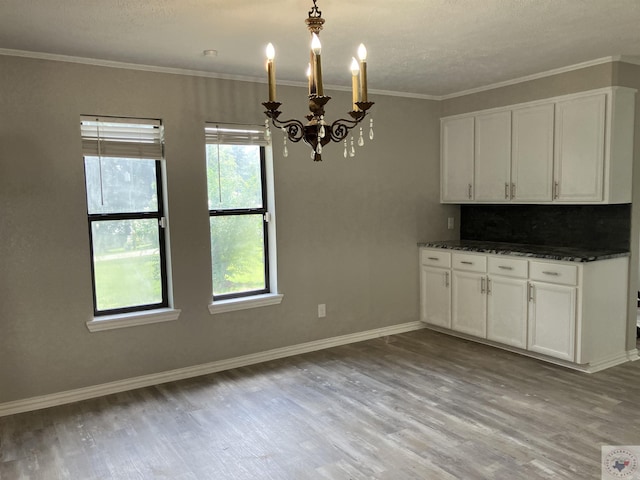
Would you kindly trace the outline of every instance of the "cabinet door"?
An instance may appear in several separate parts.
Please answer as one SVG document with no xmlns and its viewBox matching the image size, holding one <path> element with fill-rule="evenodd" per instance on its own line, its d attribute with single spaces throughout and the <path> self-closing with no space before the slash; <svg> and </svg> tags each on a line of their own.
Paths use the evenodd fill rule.
<svg viewBox="0 0 640 480">
<path fill-rule="evenodd" d="M 510 198 L 511 166 L 511 111 L 503 111 L 494 113 L 477 115 L 475 119 L 475 165 L 474 172 L 475 189 L 474 201 L 508 202 Z"/>
<path fill-rule="evenodd" d="M 556 200 L 566 202 L 598 202 L 603 201 L 605 119 L 606 93 L 557 102 L 556 107 L 556 140 L 555 144 L 556 156 L 554 176 L 556 192 L 554 196 Z"/>
<path fill-rule="evenodd" d="M 452 274 L 452 329 L 458 331 L 479 337 L 486 338 L 486 279 L 485 275 L 469 272 L 458 271 L 454 270 Z"/>
<path fill-rule="evenodd" d="M 450 270 L 446 269 L 421 266 L 421 278 L 420 282 L 421 290 L 421 320 L 426 323 L 446 328 L 451 328 L 451 299 L 450 276 Z"/>
<path fill-rule="evenodd" d="M 473 199 L 473 193 L 472 189 L 473 181 L 474 149 L 474 117 L 464 117 L 462 118 L 444 119 L 441 124 L 441 202 L 467 202 Z"/>
<path fill-rule="evenodd" d="M 534 282 L 530 282 L 528 348 L 529 350 L 569 361 L 574 361 L 575 343 L 576 309 L 576 287 Z"/>
<path fill-rule="evenodd" d="M 487 282 L 487 338 L 494 341 L 520 348 L 526 349 L 527 331 L 527 280 L 497 276 L 491 276 Z"/>
<path fill-rule="evenodd" d="M 554 104 L 548 104 L 517 109 L 513 111 L 512 162 L 512 171 L 511 176 L 513 185 L 512 194 L 512 201 L 525 202 L 545 202 L 552 201 L 553 179 L 554 125 Z"/>
</svg>

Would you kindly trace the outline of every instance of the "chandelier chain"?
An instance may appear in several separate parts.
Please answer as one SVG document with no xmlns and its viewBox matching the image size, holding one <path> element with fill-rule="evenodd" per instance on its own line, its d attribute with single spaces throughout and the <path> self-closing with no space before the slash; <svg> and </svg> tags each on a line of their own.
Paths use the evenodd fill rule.
<svg viewBox="0 0 640 480">
<path fill-rule="evenodd" d="M 309 10 L 308 17 L 311 18 L 320 18 L 322 15 L 322 13 L 318 8 L 316 4 L 316 0 L 313 0 L 313 7 Z"/>
</svg>

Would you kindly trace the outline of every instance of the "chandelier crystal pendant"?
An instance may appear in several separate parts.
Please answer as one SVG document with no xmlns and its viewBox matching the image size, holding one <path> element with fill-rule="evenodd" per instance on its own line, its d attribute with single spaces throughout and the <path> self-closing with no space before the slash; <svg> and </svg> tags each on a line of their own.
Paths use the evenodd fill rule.
<svg viewBox="0 0 640 480">
<path fill-rule="evenodd" d="M 278 119 L 282 112 L 278 110 L 282 104 L 276 100 L 275 64 L 275 50 L 271 42 L 267 47 L 267 68 L 269 92 L 269 101 L 261 104 L 266 108 L 265 114 L 268 118 L 265 122 L 267 129 L 270 119 L 274 127 L 281 129 L 285 135 L 285 145 L 283 155 L 287 157 L 286 141 L 297 142 L 302 140 L 312 148 L 311 158 L 315 161 L 322 161 L 322 148 L 330 142 L 345 142 L 345 158 L 348 133 L 363 120 L 374 103 L 368 101 L 366 63 L 367 51 L 362 43 L 358 50 L 359 62 L 353 57 L 351 64 L 353 109 L 347 113 L 352 119 L 339 119 L 328 125 L 324 118 L 324 107 L 332 97 L 324 95 L 321 59 L 321 44 L 318 36 L 325 21 L 322 17 L 315 0 L 313 0 L 313 5 L 305 22 L 311 35 L 310 63 L 307 70 L 310 114 L 306 115 L 307 124 L 295 119 L 283 121 Z M 355 156 L 354 141 L 352 136 L 349 156 Z M 364 144 L 361 127 L 358 142 L 359 147 Z M 373 122 L 371 118 L 369 138 L 373 140 Z"/>
</svg>

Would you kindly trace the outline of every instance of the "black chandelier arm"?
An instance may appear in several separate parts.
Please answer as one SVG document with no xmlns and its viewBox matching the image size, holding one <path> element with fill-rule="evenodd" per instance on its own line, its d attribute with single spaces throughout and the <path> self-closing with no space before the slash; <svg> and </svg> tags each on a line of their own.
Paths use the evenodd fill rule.
<svg viewBox="0 0 640 480">
<path fill-rule="evenodd" d="M 303 139 L 304 135 L 304 124 L 298 120 L 292 119 L 284 121 L 281 121 L 276 118 L 271 117 L 272 123 L 276 128 L 286 130 L 287 138 L 292 142 L 296 143 Z"/>
<path fill-rule="evenodd" d="M 329 130 L 331 134 L 331 140 L 335 142 L 339 142 L 345 139 L 351 129 L 358 125 L 365 116 L 366 115 L 362 115 L 358 120 L 340 119 L 333 122 Z"/>
</svg>

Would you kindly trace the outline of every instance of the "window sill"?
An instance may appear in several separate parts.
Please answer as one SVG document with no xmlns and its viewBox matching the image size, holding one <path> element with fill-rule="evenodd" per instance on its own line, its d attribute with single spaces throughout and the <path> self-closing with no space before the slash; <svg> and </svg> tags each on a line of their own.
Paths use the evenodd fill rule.
<svg viewBox="0 0 640 480">
<path fill-rule="evenodd" d="M 247 297 L 216 301 L 208 306 L 209 311 L 211 314 L 215 314 L 233 311 L 255 308 L 264 306 L 280 304 L 282 301 L 284 295 L 270 293 L 268 294 L 258 295 Z"/>
<path fill-rule="evenodd" d="M 182 310 L 167 308 L 158 309 L 121 314 L 96 317 L 86 322 L 87 328 L 92 332 L 137 326 L 147 324 L 163 322 L 177 320 Z"/>
</svg>

